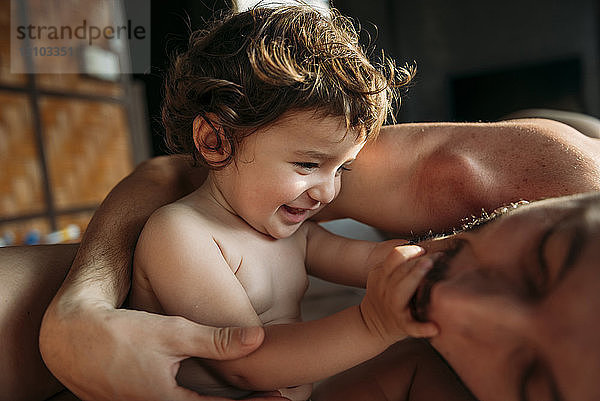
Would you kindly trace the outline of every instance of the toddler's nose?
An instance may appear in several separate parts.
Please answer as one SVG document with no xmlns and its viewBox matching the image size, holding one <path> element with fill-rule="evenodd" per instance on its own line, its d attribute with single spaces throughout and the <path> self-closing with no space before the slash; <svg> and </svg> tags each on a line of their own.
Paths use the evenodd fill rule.
<svg viewBox="0 0 600 401">
<path fill-rule="evenodd" d="M 326 179 L 311 187 L 308 191 L 309 196 L 313 199 L 321 203 L 326 204 L 332 202 L 336 195 L 336 190 L 335 177 Z"/>
</svg>

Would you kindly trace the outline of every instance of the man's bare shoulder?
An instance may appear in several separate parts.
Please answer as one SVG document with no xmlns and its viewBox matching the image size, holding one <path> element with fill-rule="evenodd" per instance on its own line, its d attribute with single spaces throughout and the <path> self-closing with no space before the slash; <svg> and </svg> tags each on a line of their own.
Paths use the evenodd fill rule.
<svg viewBox="0 0 600 401">
<path fill-rule="evenodd" d="M 402 233 L 446 230 L 457 225 L 466 216 L 522 199 L 533 200 L 553 196 L 596 190 L 600 189 L 600 141 L 586 136 L 573 128 L 560 122 L 543 119 L 524 119 L 486 123 L 410 123 L 383 127 L 378 139 L 364 148 L 354 164 L 356 171 L 346 176 L 342 190 L 342 201 L 335 201 L 343 214 L 355 213 L 357 202 L 353 200 L 365 193 L 358 205 L 365 204 L 356 218 L 392 232 Z M 375 210 L 386 210 L 390 214 L 379 218 Z M 368 187 L 369 193 L 362 189 Z"/>
<path fill-rule="evenodd" d="M 522 118 L 491 122 L 437 122 L 415 123 L 403 123 L 381 127 L 381 134 L 376 142 L 383 142 L 396 143 L 398 139 L 411 140 L 408 146 L 413 147 L 416 139 L 419 146 L 426 144 L 431 146 L 442 145 L 459 141 L 479 144 L 481 140 L 487 141 L 491 140 L 499 143 L 503 140 L 526 136 L 549 139 L 556 138 L 578 141 L 583 138 L 588 137 L 565 123 L 545 118 Z"/>
</svg>

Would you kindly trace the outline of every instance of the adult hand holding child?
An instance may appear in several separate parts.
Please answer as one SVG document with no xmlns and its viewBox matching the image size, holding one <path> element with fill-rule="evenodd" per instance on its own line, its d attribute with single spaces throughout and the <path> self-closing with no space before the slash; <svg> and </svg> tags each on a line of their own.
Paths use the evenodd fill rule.
<svg viewBox="0 0 600 401">
<path fill-rule="evenodd" d="M 100 302 L 94 305 L 89 302 L 64 315 L 77 317 L 72 322 L 67 319 L 61 324 L 42 330 L 44 346 L 42 353 L 49 368 L 53 370 L 61 381 L 82 399 L 89 399 L 97 401 L 112 400 L 125 396 L 127 400 L 163 400 L 186 401 L 215 399 L 200 396 L 195 392 L 178 386 L 175 375 L 182 360 L 192 356 L 222 360 L 242 357 L 256 349 L 262 342 L 265 334 L 260 327 L 237 328 L 216 328 L 200 325 L 180 317 L 155 315 L 145 312 L 113 308 Z M 70 366 L 69 372 L 84 372 L 95 380 L 83 383 L 62 373 L 68 372 L 60 366 Z M 104 338 L 88 348 L 88 343 L 79 340 L 83 332 L 90 338 Z M 54 304 L 46 314 L 53 314 L 58 306 Z M 79 341 L 64 340 L 76 335 Z M 153 349 L 151 353 L 140 352 L 140 349 Z M 65 344 L 76 349 L 63 350 Z M 152 327 L 152 335 L 147 335 L 148 327 Z M 77 331 L 70 325 L 77 325 Z M 277 399 L 269 397 L 260 400 Z M 123 366 L 128 366 L 125 374 Z"/>
</svg>

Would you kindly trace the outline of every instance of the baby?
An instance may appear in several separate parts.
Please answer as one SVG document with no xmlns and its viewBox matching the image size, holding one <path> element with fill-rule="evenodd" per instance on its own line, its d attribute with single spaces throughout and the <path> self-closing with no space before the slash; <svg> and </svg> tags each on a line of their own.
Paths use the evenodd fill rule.
<svg viewBox="0 0 600 401">
<path fill-rule="evenodd" d="M 428 336 L 436 333 L 434 324 L 413 322 L 406 304 L 431 263 L 426 258 L 396 267 L 399 256 L 406 259 L 422 253 L 418 247 L 398 247 L 403 241 L 372 242 L 343 239 L 308 220 L 337 197 L 343 175 L 366 142 L 376 136 L 387 114 L 394 95 L 393 88 L 410 80 L 410 70 L 397 71 L 391 64 L 376 69 L 363 54 L 351 23 L 333 10 L 327 16 L 304 5 L 271 8 L 257 8 L 219 20 L 210 29 L 192 34 L 188 50 L 176 58 L 166 82 L 163 116 L 169 146 L 179 153 L 191 153 L 196 161 L 210 170 L 205 183 L 192 194 L 155 212 L 144 227 L 135 252 L 133 285 L 130 300 L 132 307 L 158 313 L 177 315 L 211 326 L 289 325 L 282 336 L 268 336 L 260 349 L 245 359 L 225 362 L 189 359 L 182 363 L 177 378 L 181 384 L 203 394 L 237 398 L 275 389 L 291 400 L 308 400 L 314 382 L 367 360 L 407 335 Z M 307 273 L 333 282 L 368 288 L 361 305 L 320 320 L 301 323 L 300 302 L 308 286 Z"/>
</svg>

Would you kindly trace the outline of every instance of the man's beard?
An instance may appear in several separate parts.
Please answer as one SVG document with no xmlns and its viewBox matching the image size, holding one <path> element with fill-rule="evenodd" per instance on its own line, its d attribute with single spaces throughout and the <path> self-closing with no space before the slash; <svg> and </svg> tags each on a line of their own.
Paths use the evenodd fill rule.
<svg viewBox="0 0 600 401">
<path fill-rule="evenodd" d="M 433 266 L 423 279 L 421 284 L 411 299 L 409 305 L 412 317 L 417 321 L 421 322 L 425 322 L 429 321 L 428 316 L 432 288 L 437 283 L 445 279 L 449 268 L 448 260 L 453 255 L 447 253 L 435 261 Z"/>
</svg>

